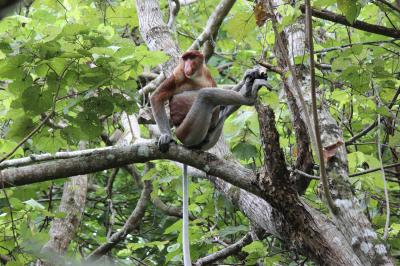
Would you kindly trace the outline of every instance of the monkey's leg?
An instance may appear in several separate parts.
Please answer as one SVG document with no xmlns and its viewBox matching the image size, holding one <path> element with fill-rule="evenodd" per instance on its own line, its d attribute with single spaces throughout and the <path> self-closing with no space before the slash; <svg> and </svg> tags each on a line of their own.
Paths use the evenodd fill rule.
<svg viewBox="0 0 400 266">
<path fill-rule="evenodd" d="M 213 111 L 215 107 L 222 105 L 254 105 L 254 97 L 245 97 L 240 93 L 235 91 L 210 88 L 205 88 L 197 91 L 193 91 L 189 92 L 198 94 L 191 108 L 183 121 L 176 130 L 176 135 L 183 144 L 187 146 L 194 146 L 200 144 L 205 139 L 210 128 Z"/>
<path fill-rule="evenodd" d="M 224 109 L 220 111 L 220 115 L 218 120 L 216 124 L 214 124 L 212 128 L 210 128 L 205 139 L 204 138 L 203 142 L 197 145 L 196 148 L 203 150 L 207 150 L 215 145 L 219 138 L 221 134 L 225 120 L 234 112 L 239 109 L 240 105 L 227 105 Z M 240 87 L 235 90 L 236 91 L 246 95 L 251 92 L 252 97 L 256 98 L 255 97 L 259 89 L 263 86 L 268 87 L 266 88 L 271 89 L 271 86 L 263 79 L 257 79 L 251 84 L 245 85 L 243 81 L 242 87 L 247 86 L 247 88 L 242 88 Z"/>
</svg>

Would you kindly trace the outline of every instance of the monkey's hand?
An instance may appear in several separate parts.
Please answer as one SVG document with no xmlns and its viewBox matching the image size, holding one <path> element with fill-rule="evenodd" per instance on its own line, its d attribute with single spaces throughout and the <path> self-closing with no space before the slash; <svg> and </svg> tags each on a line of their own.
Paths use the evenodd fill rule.
<svg viewBox="0 0 400 266">
<path fill-rule="evenodd" d="M 159 150 L 164 153 L 168 151 L 171 142 L 175 142 L 172 138 L 170 134 L 161 134 L 161 136 L 159 138 L 157 143 L 158 145 Z"/>
<path fill-rule="evenodd" d="M 244 82 L 244 86 L 241 89 L 245 91 L 243 92 L 242 92 L 245 97 L 256 98 L 258 90 L 263 86 L 269 87 L 268 83 L 266 81 L 267 77 L 267 73 L 258 68 L 254 68 L 246 71 L 243 78 Z"/>
<path fill-rule="evenodd" d="M 259 79 L 266 79 L 268 78 L 267 74 L 268 73 L 263 70 L 257 67 L 255 68 L 246 70 L 244 75 L 243 80 L 246 82 L 250 82 L 251 84 L 254 80 Z"/>
</svg>

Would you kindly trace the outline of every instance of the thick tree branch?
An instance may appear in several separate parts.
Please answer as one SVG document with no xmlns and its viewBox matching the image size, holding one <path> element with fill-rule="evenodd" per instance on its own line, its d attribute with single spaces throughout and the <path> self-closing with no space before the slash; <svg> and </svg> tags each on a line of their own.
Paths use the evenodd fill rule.
<svg viewBox="0 0 400 266">
<path fill-rule="evenodd" d="M 70 152 L 68 158 L 61 159 L 57 159 L 50 161 L 35 162 L 18 167 L 10 167 L 3 169 L 0 173 L 0 181 L 6 187 L 17 186 L 61 178 L 82 174 L 90 173 L 112 168 L 121 167 L 128 164 L 146 162 L 150 160 L 161 159 L 167 159 L 181 162 L 202 170 L 209 174 L 222 177 L 231 183 L 257 194 L 262 193 L 252 185 L 251 180 L 256 176 L 249 170 L 244 168 L 239 164 L 221 159 L 212 154 L 206 152 L 194 151 L 189 150 L 181 146 L 172 144 L 168 153 L 161 153 L 154 142 L 143 143 L 124 146 L 117 146 L 74 152 Z M 62 153 L 56 153 L 54 157 L 64 157 Z M 28 158 L 23 158 L 24 162 L 28 161 Z M 16 165 L 10 162 L 11 165 Z"/>
<path fill-rule="evenodd" d="M 208 40 L 217 33 L 224 19 L 231 9 L 236 1 L 237 0 L 221 0 L 221 1 L 217 6 L 215 10 L 208 20 L 206 26 L 204 30 L 193 43 L 189 49 L 190 50 L 194 50 L 198 49 Z"/>
<path fill-rule="evenodd" d="M 381 35 L 396 38 L 400 38 L 400 31 L 394 29 L 368 23 L 357 20 L 353 22 L 353 24 L 347 21 L 345 17 L 326 10 L 320 10 L 313 8 L 311 9 L 312 16 L 326 20 L 355 28 L 364 31 Z M 300 5 L 300 9 L 302 13 L 305 13 L 305 9 L 304 5 Z"/>
</svg>

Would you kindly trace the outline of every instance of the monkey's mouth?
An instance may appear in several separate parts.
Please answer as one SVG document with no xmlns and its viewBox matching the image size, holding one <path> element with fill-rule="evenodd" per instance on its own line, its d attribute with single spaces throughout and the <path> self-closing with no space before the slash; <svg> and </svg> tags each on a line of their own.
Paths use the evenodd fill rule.
<svg viewBox="0 0 400 266">
<path fill-rule="evenodd" d="M 184 74 L 187 78 L 191 79 L 194 75 L 196 71 L 196 69 L 188 64 L 186 64 L 184 68 Z"/>
<path fill-rule="evenodd" d="M 185 73 L 185 77 L 189 79 L 193 79 L 195 77 L 195 73 L 192 73 L 188 74 L 190 73 Z"/>
</svg>

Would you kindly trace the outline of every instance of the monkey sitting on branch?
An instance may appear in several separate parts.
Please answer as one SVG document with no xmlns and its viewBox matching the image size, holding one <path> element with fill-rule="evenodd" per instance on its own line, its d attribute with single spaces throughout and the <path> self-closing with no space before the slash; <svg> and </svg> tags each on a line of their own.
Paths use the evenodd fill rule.
<svg viewBox="0 0 400 266">
<path fill-rule="evenodd" d="M 176 129 L 175 135 L 181 141 L 183 145 L 191 149 L 207 150 L 214 146 L 221 134 L 224 122 L 228 117 L 242 105 L 254 105 L 257 92 L 263 86 L 269 87 L 265 79 L 266 75 L 257 70 L 250 70 L 246 72 L 243 80 L 231 90 L 218 89 L 216 84 L 204 62 L 204 55 L 198 51 L 192 50 L 184 53 L 181 57 L 179 64 L 174 70 L 172 75 L 162 82 L 152 95 L 150 99 L 153 115 L 161 133 L 158 143 L 160 150 L 164 152 L 168 150 L 169 144 L 172 140 L 172 136 L 168 118 L 165 109 L 165 102 L 169 100 L 170 114 L 172 123 Z"/>
<path fill-rule="evenodd" d="M 157 143 L 161 152 L 168 151 L 170 142 L 173 141 L 168 117 L 165 108 L 165 103 L 169 100 L 170 116 L 173 125 L 176 129 L 175 135 L 183 145 L 190 149 L 207 150 L 214 146 L 218 140 L 222 131 L 225 120 L 242 105 L 254 106 L 258 90 L 263 86 L 269 87 L 266 81 L 266 75 L 257 70 L 246 71 L 243 80 L 231 90 L 218 89 L 214 80 L 204 62 L 204 55 L 198 51 L 193 50 L 185 52 L 181 57 L 179 64 L 174 70 L 172 75 L 162 82 L 152 95 L 150 99 L 153 115 L 161 133 Z M 187 165 L 183 166 L 183 238 L 183 254 L 185 266 L 191 266 L 188 230 L 189 225 L 188 212 L 188 190 Z"/>
</svg>

